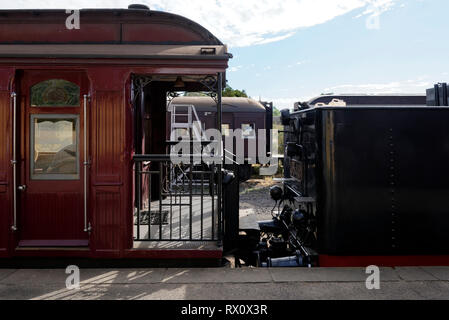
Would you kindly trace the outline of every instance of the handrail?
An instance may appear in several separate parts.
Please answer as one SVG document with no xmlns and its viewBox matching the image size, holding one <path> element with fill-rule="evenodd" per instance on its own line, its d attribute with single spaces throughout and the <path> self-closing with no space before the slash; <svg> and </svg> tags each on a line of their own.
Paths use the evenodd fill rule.
<svg viewBox="0 0 449 320">
<path fill-rule="evenodd" d="M 84 232 L 91 232 L 91 226 L 88 222 L 88 185 L 88 167 L 90 163 L 89 161 L 87 143 L 88 139 L 87 138 L 88 134 L 87 115 L 87 104 L 90 97 L 90 94 L 84 94 L 84 112 L 83 116 L 84 122 L 84 163 L 83 161 L 84 169 Z"/>
<path fill-rule="evenodd" d="M 13 130 L 13 148 L 12 152 L 13 152 L 11 163 L 13 168 L 13 225 L 11 227 L 11 231 L 18 231 L 17 224 L 17 167 L 16 169 L 17 163 L 16 152 L 17 148 L 16 141 L 17 109 L 17 95 L 14 91 L 11 94 L 12 101 L 13 125 L 12 124 Z"/>
</svg>

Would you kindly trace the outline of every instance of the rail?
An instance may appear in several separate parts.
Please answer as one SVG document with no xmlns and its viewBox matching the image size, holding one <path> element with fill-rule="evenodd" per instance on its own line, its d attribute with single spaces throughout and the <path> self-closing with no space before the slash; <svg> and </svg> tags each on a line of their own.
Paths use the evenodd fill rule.
<svg viewBox="0 0 449 320">
<path fill-rule="evenodd" d="M 197 165 L 193 162 L 176 164 L 171 161 L 170 155 L 155 154 L 157 155 L 134 155 L 135 198 L 134 221 L 134 241 L 222 241 L 222 222 L 220 189 L 216 181 L 219 165 L 201 163 Z"/>
</svg>

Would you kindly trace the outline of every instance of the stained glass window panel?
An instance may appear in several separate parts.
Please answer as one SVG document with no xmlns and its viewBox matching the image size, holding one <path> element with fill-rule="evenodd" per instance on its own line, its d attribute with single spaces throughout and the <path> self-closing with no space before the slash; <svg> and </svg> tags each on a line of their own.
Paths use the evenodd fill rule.
<svg viewBox="0 0 449 320">
<path fill-rule="evenodd" d="M 31 107 L 45 107 L 68 106 L 80 106 L 80 90 L 79 86 L 73 83 L 66 80 L 60 79 L 51 79 L 38 83 L 31 87 Z"/>
</svg>

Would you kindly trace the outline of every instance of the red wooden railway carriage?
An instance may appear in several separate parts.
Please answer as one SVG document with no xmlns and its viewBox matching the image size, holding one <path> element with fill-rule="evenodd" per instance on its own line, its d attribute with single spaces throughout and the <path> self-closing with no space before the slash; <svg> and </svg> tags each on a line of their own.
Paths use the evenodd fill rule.
<svg viewBox="0 0 449 320">
<path fill-rule="evenodd" d="M 181 16 L 133 7 L 129 9 L 80 10 L 80 29 L 66 29 L 66 20 L 69 15 L 63 10 L 0 10 L 0 163 L 0 258 L 27 257 L 148 258 L 221 258 L 221 238 L 223 231 L 221 175 L 214 175 L 220 168 L 209 166 L 195 172 L 174 167 L 166 156 L 165 125 L 166 100 L 172 91 L 211 91 L 220 114 L 221 106 L 221 89 L 230 54 L 222 43 L 203 27 Z M 218 116 L 217 127 L 222 127 Z"/>
</svg>

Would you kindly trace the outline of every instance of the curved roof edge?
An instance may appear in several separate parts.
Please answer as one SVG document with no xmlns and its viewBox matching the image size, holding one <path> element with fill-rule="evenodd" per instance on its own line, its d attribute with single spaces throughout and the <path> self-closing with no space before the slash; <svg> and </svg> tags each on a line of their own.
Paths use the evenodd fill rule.
<svg viewBox="0 0 449 320">
<path fill-rule="evenodd" d="M 222 112 L 248 112 L 265 113 L 266 111 L 265 107 L 259 102 L 250 98 L 238 97 L 222 97 Z M 197 111 L 206 112 L 216 112 L 216 106 L 215 102 L 212 98 L 208 97 L 201 97 L 183 96 L 174 98 L 170 103 L 171 106 L 172 104 L 179 105 L 194 105 Z M 170 105 L 168 108 L 170 109 Z"/>
<path fill-rule="evenodd" d="M 65 28 L 65 22 L 68 16 L 65 9 L 22 9 L 0 10 L 0 24 L 3 25 L 0 31 L 0 43 L 6 44 L 11 43 L 19 44 L 36 43 L 61 43 L 73 42 L 78 43 L 143 44 L 147 43 L 170 44 L 211 45 L 223 45 L 223 43 L 208 30 L 199 24 L 185 17 L 175 14 L 166 12 L 140 9 L 114 9 L 80 9 L 80 19 L 81 29 L 75 31 L 79 34 L 83 33 L 82 24 L 86 25 L 86 33 L 91 34 L 72 39 L 73 31 Z M 164 30 L 175 39 L 162 39 L 156 34 L 150 34 L 147 29 L 141 29 L 148 25 L 158 25 L 162 27 L 173 26 Z M 55 28 L 54 33 L 58 34 L 67 32 L 66 36 L 67 42 L 58 39 L 54 40 L 49 36 L 50 31 L 45 29 L 47 24 Z M 92 32 L 87 26 L 103 24 L 103 34 Z M 26 28 L 34 23 L 39 24 L 39 28 Z M 180 31 L 175 30 L 171 27 L 178 27 Z M 186 34 L 175 34 L 183 31 L 184 30 Z"/>
</svg>

